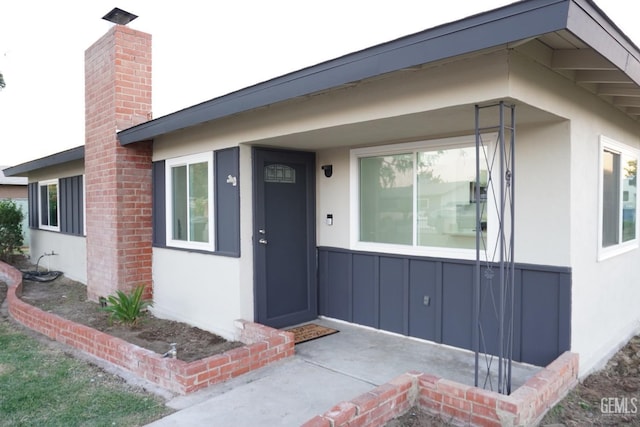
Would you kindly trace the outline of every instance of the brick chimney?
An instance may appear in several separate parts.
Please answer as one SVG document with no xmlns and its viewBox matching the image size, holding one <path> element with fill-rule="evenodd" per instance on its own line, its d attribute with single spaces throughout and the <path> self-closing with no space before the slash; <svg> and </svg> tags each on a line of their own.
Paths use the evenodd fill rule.
<svg viewBox="0 0 640 427">
<path fill-rule="evenodd" d="M 114 294 L 116 290 L 128 292 L 139 285 L 146 285 L 146 297 L 151 297 L 152 283 L 152 194 L 151 171 L 152 141 L 144 142 L 121 147 L 117 138 L 117 132 L 150 119 L 152 102 L 151 87 L 151 35 L 120 25 L 115 25 L 85 52 L 85 181 L 86 203 L 87 285 L 88 298 L 95 301 L 100 297 Z"/>
</svg>

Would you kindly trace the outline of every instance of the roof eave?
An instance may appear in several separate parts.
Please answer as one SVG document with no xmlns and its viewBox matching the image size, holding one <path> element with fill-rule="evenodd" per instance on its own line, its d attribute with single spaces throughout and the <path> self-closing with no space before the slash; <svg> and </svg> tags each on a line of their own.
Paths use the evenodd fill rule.
<svg viewBox="0 0 640 427">
<path fill-rule="evenodd" d="M 291 73 L 229 94 L 119 132 L 118 136 L 121 146 L 152 139 L 158 136 L 257 108 L 341 86 L 350 83 L 392 72 L 534 37 L 551 32 L 566 29 L 570 6 L 575 0 L 534 0 L 523 2 L 517 2 L 494 10 L 430 29 Z"/>
<path fill-rule="evenodd" d="M 624 73 L 636 84 L 640 86 L 640 53 L 637 47 L 617 26 L 607 15 L 590 0 L 573 0 L 569 9 L 567 29 Z"/>
<path fill-rule="evenodd" d="M 4 174 L 9 177 L 14 176 L 25 176 L 30 172 L 40 169 L 65 163 L 84 159 L 85 149 L 84 145 L 47 156 L 4 169 Z"/>
</svg>

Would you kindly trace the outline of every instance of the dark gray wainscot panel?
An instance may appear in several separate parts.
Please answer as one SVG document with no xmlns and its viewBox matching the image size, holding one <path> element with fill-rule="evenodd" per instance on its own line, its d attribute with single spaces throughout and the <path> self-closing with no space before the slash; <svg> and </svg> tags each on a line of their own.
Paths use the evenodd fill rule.
<svg viewBox="0 0 640 427">
<path fill-rule="evenodd" d="M 350 251 L 322 246 L 319 250 L 319 311 L 324 316 L 472 350 L 473 336 L 473 289 L 475 261 L 401 256 Z M 514 360 L 545 366 L 570 347 L 571 268 L 518 264 L 515 270 L 513 340 Z M 482 267 L 481 319 L 483 339 L 489 352 L 497 352 L 497 322 L 494 312 L 494 304 L 498 297 L 498 287 L 495 278 L 490 292 L 486 276 L 486 267 Z"/>
</svg>

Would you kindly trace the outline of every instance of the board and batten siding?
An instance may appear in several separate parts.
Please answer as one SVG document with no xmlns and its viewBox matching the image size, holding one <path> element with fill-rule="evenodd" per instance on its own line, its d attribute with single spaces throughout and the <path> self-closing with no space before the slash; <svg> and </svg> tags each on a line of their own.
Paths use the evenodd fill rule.
<svg viewBox="0 0 640 427">
<path fill-rule="evenodd" d="M 84 180 L 82 174 L 77 176 L 58 178 L 58 189 L 59 195 L 58 206 L 60 225 L 60 233 L 73 235 L 84 236 Z M 32 182 L 28 184 L 28 193 L 29 227 L 35 229 L 39 228 L 39 216 L 43 210 L 46 210 L 46 205 L 41 205 L 44 196 L 39 193 L 39 182 Z"/>
<path fill-rule="evenodd" d="M 319 309 L 321 315 L 371 327 L 466 349 L 472 349 L 474 321 L 473 316 L 473 290 L 475 261 L 402 256 L 354 251 L 336 248 L 320 247 L 318 251 L 319 259 Z M 517 264 L 515 270 L 513 360 L 545 366 L 571 347 L 571 270 L 567 268 Z M 495 280 L 492 291 L 481 294 L 481 313 L 484 335 L 489 352 L 497 352 L 497 322 L 494 317 L 492 298 L 497 298 L 499 288 Z M 483 276 L 483 289 L 487 289 L 487 281 Z"/>
</svg>

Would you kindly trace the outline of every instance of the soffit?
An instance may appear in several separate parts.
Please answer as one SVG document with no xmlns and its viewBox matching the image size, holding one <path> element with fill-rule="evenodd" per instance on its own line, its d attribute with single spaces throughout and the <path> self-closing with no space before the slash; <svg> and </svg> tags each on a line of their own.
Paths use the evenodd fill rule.
<svg viewBox="0 0 640 427">
<path fill-rule="evenodd" d="M 474 133 L 475 113 L 475 105 L 469 104 L 449 107 L 441 109 L 343 125 L 278 136 L 247 141 L 248 144 L 281 148 L 315 151 L 328 148 L 370 146 L 384 144 L 433 139 L 452 136 L 469 135 Z M 517 110 L 518 126 L 524 127 L 539 125 L 545 123 L 556 123 L 566 119 L 513 99 L 499 99 L 509 104 L 515 104 Z M 480 127 L 497 126 L 498 116 L 486 116 Z M 485 104 L 491 104 L 500 100 L 487 100 Z"/>
<path fill-rule="evenodd" d="M 611 104 L 632 118 L 637 120 L 640 116 L 640 85 L 632 78 L 635 59 L 632 54 L 624 49 L 617 49 L 613 48 L 607 51 L 607 56 L 597 51 L 568 30 L 562 30 L 543 35 L 531 41 L 527 41 L 528 46 L 520 45 L 517 49 L 533 57 L 540 62 Z"/>
<path fill-rule="evenodd" d="M 12 177 L 15 176 L 28 176 L 29 172 L 31 172 L 45 168 L 54 166 L 78 160 L 84 160 L 85 149 L 84 145 L 41 158 L 4 169 L 4 175 Z"/>
</svg>

